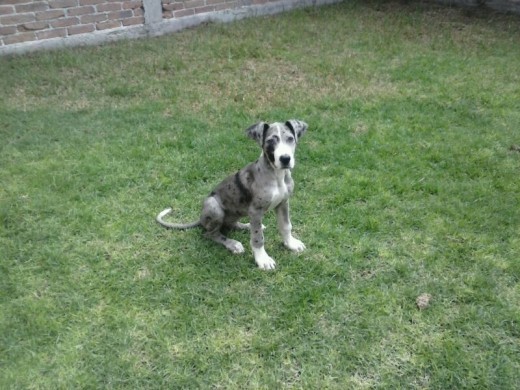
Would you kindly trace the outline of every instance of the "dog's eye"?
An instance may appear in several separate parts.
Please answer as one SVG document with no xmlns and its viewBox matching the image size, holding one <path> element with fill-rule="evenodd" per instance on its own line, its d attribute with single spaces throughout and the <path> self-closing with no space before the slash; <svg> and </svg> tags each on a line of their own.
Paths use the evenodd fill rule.
<svg viewBox="0 0 520 390">
<path fill-rule="evenodd" d="M 268 143 L 275 144 L 273 143 L 278 143 L 279 141 L 279 137 L 275 135 L 276 136 L 274 136 L 268 140 Z"/>
<path fill-rule="evenodd" d="M 287 138 L 287 142 L 292 143 L 295 141 L 294 137 L 290 136 Z"/>
</svg>

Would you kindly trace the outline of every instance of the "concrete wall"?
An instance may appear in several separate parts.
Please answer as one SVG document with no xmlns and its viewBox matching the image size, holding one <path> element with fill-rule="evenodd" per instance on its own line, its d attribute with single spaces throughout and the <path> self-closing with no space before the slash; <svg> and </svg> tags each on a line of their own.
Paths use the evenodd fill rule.
<svg viewBox="0 0 520 390">
<path fill-rule="evenodd" d="M 166 34 L 207 22 L 226 22 L 259 15 L 273 14 L 300 7 L 335 3 L 341 0 L 0 0 L 0 54 L 17 54 L 39 50 L 84 45 L 97 44 L 116 40 Z"/>
</svg>

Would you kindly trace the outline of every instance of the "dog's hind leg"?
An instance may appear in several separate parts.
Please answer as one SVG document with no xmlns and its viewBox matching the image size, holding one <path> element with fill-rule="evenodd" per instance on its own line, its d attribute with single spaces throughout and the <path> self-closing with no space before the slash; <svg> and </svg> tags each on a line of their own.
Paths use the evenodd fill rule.
<svg viewBox="0 0 520 390">
<path fill-rule="evenodd" d="M 200 221 L 206 231 L 205 236 L 210 239 L 225 246 L 229 250 L 233 253 L 237 254 L 245 252 L 242 244 L 235 240 L 227 238 L 221 231 L 222 227 L 223 227 L 225 214 L 220 205 L 214 197 L 210 196 L 205 200 Z"/>
</svg>

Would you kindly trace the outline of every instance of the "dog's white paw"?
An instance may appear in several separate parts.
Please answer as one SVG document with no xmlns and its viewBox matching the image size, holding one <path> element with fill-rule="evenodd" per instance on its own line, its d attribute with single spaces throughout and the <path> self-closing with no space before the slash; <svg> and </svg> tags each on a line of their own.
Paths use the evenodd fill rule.
<svg viewBox="0 0 520 390">
<path fill-rule="evenodd" d="M 297 252 L 301 252 L 305 250 L 306 248 L 303 242 L 291 236 L 291 237 L 284 242 L 285 246 L 292 251 Z"/>
<path fill-rule="evenodd" d="M 259 268 L 265 270 L 271 270 L 275 269 L 276 265 L 275 261 L 265 252 L 264 248 L 261 248 L 257 249 L 253 248 L 253 250 L 255 261 Z"/>
<path fill-rule="evenodd" d="M 273 270 L 276 268 L 276 264 L 275 262 L 270 256 L 266 255 L 266 257 L 259 260 L 255 260 L 259 268 L 265 270 Z"/>
<path fill-rule="evenodd" d="M 245 252 L 245 250 L 243 246 L 240 242 L 232 240 L 228 240 L 231 241 L 226 245 L 229 250 L 233 253 L 236 254 L 240 254 Z"/>
</svg>

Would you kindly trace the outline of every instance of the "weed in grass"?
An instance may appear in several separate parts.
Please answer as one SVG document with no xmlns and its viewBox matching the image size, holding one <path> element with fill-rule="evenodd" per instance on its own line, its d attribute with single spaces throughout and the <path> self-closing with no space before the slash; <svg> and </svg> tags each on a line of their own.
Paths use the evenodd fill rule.
<svg viewBox="0 0 520 390">
<path fill-rule="evenodd" d="M 418 3 L 346 2 L 335 6 L 304 10 L 225 25 L 210 25 L 166 37 L 0 59 L 0 359 L 2 388 L 136 388 L 218 388 L 519 388 L 519 322 L 519 155 L 513 146 L 520 143 L 518 19 L 514 16 L 480 15 Z M 170 204 L 179 220 L 196 219 L 203 197 L 225 176 L 257 158 L 257 149 L 242 131 L 257 120 L 280 120 L 298 117 L 312 125 L 298 152 L 295 196 L 291 199 L 293 225 L 309 249 L 299 257 L 287 252 L 279 242 L 274 216 L 266 217 L 267 250 L 278 260 L 279 269 L 271 274 L 256 270 L 250 253 L 237 257 L 201 237 L 200 231 L 174 232 L 161 229 L 152 220 L 157 211 Z M 415 299 L 424 291 L 432 296 L 428 309 L 418 310 Z M 247 243 L 246 232 L 233 232 L 233 237 Z"/>
</svg>

